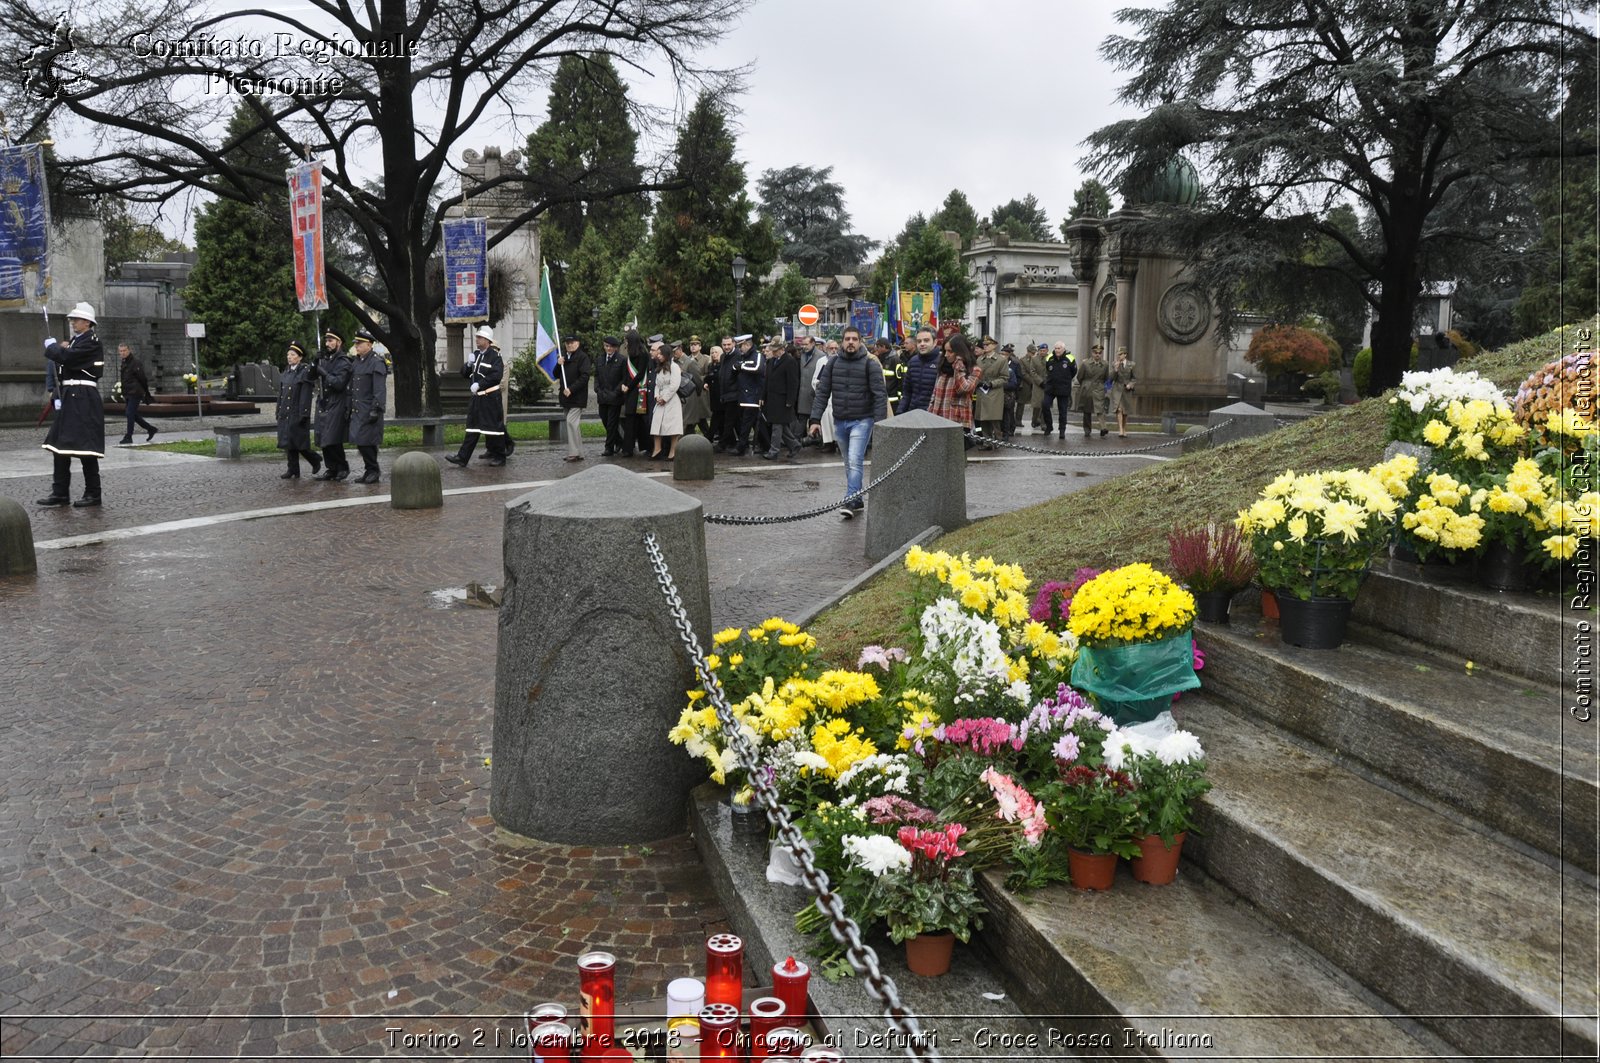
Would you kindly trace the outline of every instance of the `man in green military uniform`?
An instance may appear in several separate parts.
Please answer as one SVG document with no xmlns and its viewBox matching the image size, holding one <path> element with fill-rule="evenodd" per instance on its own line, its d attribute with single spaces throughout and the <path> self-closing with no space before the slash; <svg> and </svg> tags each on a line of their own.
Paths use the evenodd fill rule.
<svg viewBox="0 0 1600 1063">
<path fill-rule="evenodd" d="M 981 433 L 983 446 L 987 449 L 992 447 L 991 440 L 1000 440 L 1003 434 L 1005 386 L 1009 372 L 1009 364 L 1005 356 L 998 351 L 996 340 L 986 336 L 976 365 L 982 372 L 981 380 L 973 397 L 973 417 L 975 426 Z"/>
<path fill-rule="evenodd" d="M 1104 437 L 1107 433 L 1103 402 L 1109 367 L 1105 361 L 1103 347 L 1099 344 L 1094 344 L 1088 357 L 1078 365 L 1075 381 L 1076 387 L 1074 409 L 1081 412 L 1084 438 L 1090 438 L 1092 420 L 1096 413 L 1100 414 L 1100 435 Z"/>
<path fill-rule="evenodd" d="M 1031 430 L 1038 430 L 1047 426 L 1041 418 L 1041 407 L 1047 405 L 1048 399 L 1043 390 L 1047 357 L 1049 348 L 1047 343 L 1041 342 L 1034 346 L 1030 346 L 1028 354 L 1022 359 L 1021 370 L 1028 383 L 1031 399 L 1023 400 L 1019 392 L 1019 420 L 1021 410 L 1025 402 L 1032 405 L 1030 425 Z"/>
</svg>

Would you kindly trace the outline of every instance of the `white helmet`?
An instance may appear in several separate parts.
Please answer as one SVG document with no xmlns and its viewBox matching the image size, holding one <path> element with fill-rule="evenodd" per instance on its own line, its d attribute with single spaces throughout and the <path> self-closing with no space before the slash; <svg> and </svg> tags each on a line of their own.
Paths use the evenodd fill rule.
<svg viewBox="0 0 1600 1063">
<path fill-rule="evenodd" d="M 475 333 L 475 337 L 479 337 L 494 342 L 495 337 L 492 328 L 488 326 L 480 326 Z"/>
<path fill-rule="evenodd" d="M 75 318 L 85 320 L 92 324 L 96 324 L 96 315 L 93 306 L 87 302 L 79 301 L 66 316 L 69 320 Z"/>
</svg>

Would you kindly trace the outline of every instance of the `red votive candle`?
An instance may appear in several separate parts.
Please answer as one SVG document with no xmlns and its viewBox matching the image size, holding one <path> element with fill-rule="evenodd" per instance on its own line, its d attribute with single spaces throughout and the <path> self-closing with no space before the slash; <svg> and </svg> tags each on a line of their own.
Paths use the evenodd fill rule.
<svg viewBox="0 0 1600 1063">
<path fill-rule="evenodd" d="M 743 942 L 738 936 L 731 934 L 717 934 L 707 940 L 706 953 L 705 1001 L 707 1005 L 718 1003 L 731 1005 L 737 1014 L 742 1004 L 742 976 Z"/>
<path fill-rule="evenodd" d="M 530 1060 L 534 1063 L 566 1063 L 572 1059 L 573 1030 L 563 1021 L 552 1021 L 540 1025 L 531 1032 L 530 1039 L 531 1043 Z"/>
<path fill-rule="evenodd" d="M 613 1041 L 615 1029 L 615 957 L 609 953 L 597 951 L 583 954 L 579 959 L 582 1031 L 584 1038 L 582 1054 L 584 1058 L 598 1058 Z"/>
<path fill-rule="evenodd" d="M 760 1063 L 768 1057 L 766 1036 L 771 1030 L 790 1024 L 783 1002 L 776 997 L 761 997 L 751 1002 L 749 1010 L 750 1020 L 750 1055 L 751 1063 Z"/>
<path fill-rule="evenodd" d="M 737 1006 L 724 1003 L 709 1003 L 700 1011 L 700 1027 L 701 1031 L 700 1060 L 724 1059 L 735 1060 L 740 1058 L 739 1034 L 740 1012 Z"/>
<path fill-rule="evenodd" d="M 808 1010 L 807 997 L 810 972 L 806 964 L 790 956 L 783 962 L 774 965 L 772 972 L 773 978 L 773 995 L 783 1002 L 786 1014 L 796 1023 L 807 1022 Z"/>
</svg>

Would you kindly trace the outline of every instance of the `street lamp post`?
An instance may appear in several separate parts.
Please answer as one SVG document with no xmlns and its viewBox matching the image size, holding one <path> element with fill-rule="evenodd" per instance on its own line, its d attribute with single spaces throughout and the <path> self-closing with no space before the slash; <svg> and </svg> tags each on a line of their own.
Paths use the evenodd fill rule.
<svg viewBox="0 0 1600 1063">
<path fill-rule="evenodd" d="M 736 334 L 742 334 L 742 284 L 745 278 L 747 269 L 747 262 L 740 256 L 736 255 L 732 261 L 732 275 L 736 288 L 735 317 L 734 330 Z"/>
<path fill-rule="evenodd" d="M 992 256 L 977 272 L 984 286 L 985 292 L 985 309 L 984 322 L 986 335 L 997 337 L 998 330 L 994 325 L 991 319 L 992 305 L 992 294 L 997 274 L 994 260 Z"/>
</svg>

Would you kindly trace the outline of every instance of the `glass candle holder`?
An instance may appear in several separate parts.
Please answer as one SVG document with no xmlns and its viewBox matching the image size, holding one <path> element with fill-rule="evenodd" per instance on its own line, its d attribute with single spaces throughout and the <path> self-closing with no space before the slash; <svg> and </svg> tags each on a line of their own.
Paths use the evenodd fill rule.
<svg viewBox="0 0 1600 1063">
<path fill-rule="evenodd" d="M 750 1063 L 759 1063 L 767 1057 L 766 1036 L 769 1031 L 784 1026 L 791 1025 L 783 1002 L 776 997 L 769 996 L 758 998 L 752 1001 L 749 1008 L 750 1022 Z"/>
<path fill-rule="evenodd" d="M 585 1039 L 583 1054 L 587 1057 L 594 1048 L 598 1054 L 611 1045 L 615 1031 L 615 957 L 609 953 L 596 951 L 584 954 L 578 960 L 580 983 L 582 1031 Z"/>
<path fill-rule="evenodd" d="M 564 1023 L 568 1015 L 567 1009 L 563 1004 L 556 1002 L 545 1002 L 534 1006 L 524 1016 L 530 1037 L 539 1026 L 549 1023 Z"/>
<path fill-rule="evenodd" d="M 573 1057 L 573 1030 L 564 1020 L 543 1023 L 530 1032 L 531 1047 L 530 1056 L 531 1063 L 568 1063 Z"/>
<path fill-rule="evenodd" d="M 793 1058 L 798 1059 L 810 1043 L 810 1039 L 803 1029 L 793 1026 L 780 1026 L 766 1032 L 767 1054 L 768 1063 L 778 1058 Z"/>
<path fill-rule="evenodd" d="M 773 982 L 773 995 L 783 1002 L 787 1015 L 797 1023 L 805 1022 L 809 1013 L 808 1002 L 809 966 L 791 956 L 784 961 L 774 965 L 772 970 Z"/>
<path fill-rule="evenodd" d="M 734 934 L 717 934 L 708 939 L 706 945 L 706 963 L 705 1000 L 707 1005 L 722 1003 L 731 1005 L 737 1013 L 742 1004 L 742 977 L 743 940 Z"/>
<path fill-rule="evenodd" d="M 689 978 L 680 978 L 670 981 L 667 988 L 667 1004 L 666 1019 L 668 1029 L 673 1029 L 681 1025 L 697 1024 L 700 1010 L 706 1003 L 704 985 L 699 979 Z"/>
<path fill-rule="evenodd" d="M 740 1012 L 738 1006 L 717 1002 L 705 1004 L 701 1010 L 699 1018 L 700 1032 L 700 1060 L 728 1059 L 737 1061 L 741 1056 L 739 1039 Z"/>
<path fill-rule="evenodd" d="M 700 1059 L 700 1030 L 697 1013 L 693 1020 L 680 1023 L 668 1031 L 666 1057 L 670 1063 L 686 1063 Z"/>
</svg>

